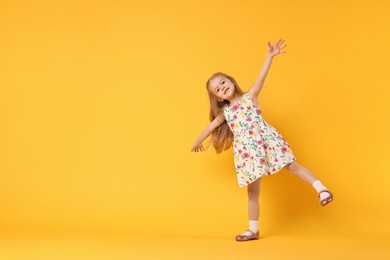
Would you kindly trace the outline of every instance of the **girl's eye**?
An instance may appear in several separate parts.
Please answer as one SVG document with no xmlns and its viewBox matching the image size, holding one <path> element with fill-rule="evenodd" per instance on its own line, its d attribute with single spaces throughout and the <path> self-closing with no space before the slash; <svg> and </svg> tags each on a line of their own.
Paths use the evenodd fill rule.
<svg viewBox="0 0 390 260">
<path fill-rule="evenodd" d="M 216 92 L 218 93 L 219 91 L 219 87 Z"/>
<path fill-rule="evenodd" d="M 226 81 L 222 81 L 222 84 L 226 83 L 224 82 Z"/>
</svg>

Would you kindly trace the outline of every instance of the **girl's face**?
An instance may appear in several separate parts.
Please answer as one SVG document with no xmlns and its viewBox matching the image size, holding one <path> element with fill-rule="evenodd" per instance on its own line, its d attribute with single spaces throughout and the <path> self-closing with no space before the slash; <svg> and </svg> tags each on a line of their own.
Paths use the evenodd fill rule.
<svg viewBox="0 0 390 260">
<path fill-rule="evenodd" d="M 235 87 L 232 81 L 231 81 L 227 78 L 223 76 L 217 76 L 210 81 L 209 90 L 219 101 L 228 100 L 230 101 L 234 97 Z"/>
</svg>

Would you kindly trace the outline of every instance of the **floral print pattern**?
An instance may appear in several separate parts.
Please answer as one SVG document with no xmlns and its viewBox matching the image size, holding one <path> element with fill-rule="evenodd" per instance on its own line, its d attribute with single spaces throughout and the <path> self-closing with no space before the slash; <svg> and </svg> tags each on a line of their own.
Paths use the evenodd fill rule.
<svg viewBox="0 0 390 260">
<path fill-rule="evenodd" d="M 245 93 L 239 102 L 231 107 L 226 106 L 224 109 L 224 115 L 229 126 L 234 135 L 233 147 L 234 153 L 234 161 L 239 187 L 244 187 L 261 177 L 276 173 L 286 165 L 294 161 L 295 157 L 288 143 L 279 132 L 262 118 L 262 112 L 259 106 L 254 105 L 249 95 Z"/>
</svg>

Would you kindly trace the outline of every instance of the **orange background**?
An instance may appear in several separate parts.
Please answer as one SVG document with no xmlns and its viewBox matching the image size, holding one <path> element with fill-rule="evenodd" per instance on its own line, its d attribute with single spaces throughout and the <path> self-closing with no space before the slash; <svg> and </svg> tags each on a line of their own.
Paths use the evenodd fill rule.
<svg viewBox="0 0 390 260">
<path fill-rule="evenodd" d="M 186 2 L 174 0 L 164 1 L 0 1 L 0 173 L 0 231 L 5 234 L 105 234 L 138 235 L 232 237 L 248 227 L 246 190 L 238 187 L 234 169 L 231 150 L 217 156 L 211 149 L 201 154 L 189 153 L 194 141 L 208 122 L 209 105 L 204 82 L 216 71 L 232 74 L 245 91 L 256 79 L 266 54 L 268 40 L 272 43 L 281 38 L 287 42 L 287 54 L 276 56 L 259 100 L 266 120 L 280 131 L 290 144 L 299 162 L 310 170 L 334 193 L 335 201 L 325 208 L 320 207 L 316 193 L 310 186 L 284 170 L 275 175 L 263 178 L 261 194 L 260 232 L 264 234 L 313 234 L 331 237 L 338 234 L 358 237 L 365 232 L 373 237 L 388 238 L 390 231 L 389 219 L 390 177 L 388 164 L 390 79 L 388 71 L 390 66 L 388 2 L 384 1 L 361 2 L 357 1 L 227 1 L 208 1 Z"/>
</svg>

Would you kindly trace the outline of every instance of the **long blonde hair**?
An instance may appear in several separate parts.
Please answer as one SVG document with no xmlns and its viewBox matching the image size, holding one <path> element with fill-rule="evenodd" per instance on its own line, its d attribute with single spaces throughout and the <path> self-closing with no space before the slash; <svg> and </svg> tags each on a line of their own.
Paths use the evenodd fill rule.
<svg viewBox="0 0 390 260">
<path fill-rule="evenodd" d="M 231 103 L 227 100 L 219 101 L 213 94 L 210 90 L 210 81 L 216 77 L 222 76 L 228 79 L 233 83 L 235 87 L 235 91 L 236 91 L 238 95 L 243 95 L 243 92 L 238 85 L 234 78 L 226 74 L 221 72 L 217 72 L 211 76 L 208 80 L 206 84 L 206 88 L 209 96 L 210 106 L 210 112 L 209 116 L 210 122 L 216 118 L 218 114 L 223 113 L 223 107 Z M 227 123 L 225 119 L 225 121 L 211 133 L 210 141 L 213 146 L 218 154 L 228 149 L 232 146 L 233 138 L 234 136 Z"/>
</svg>

